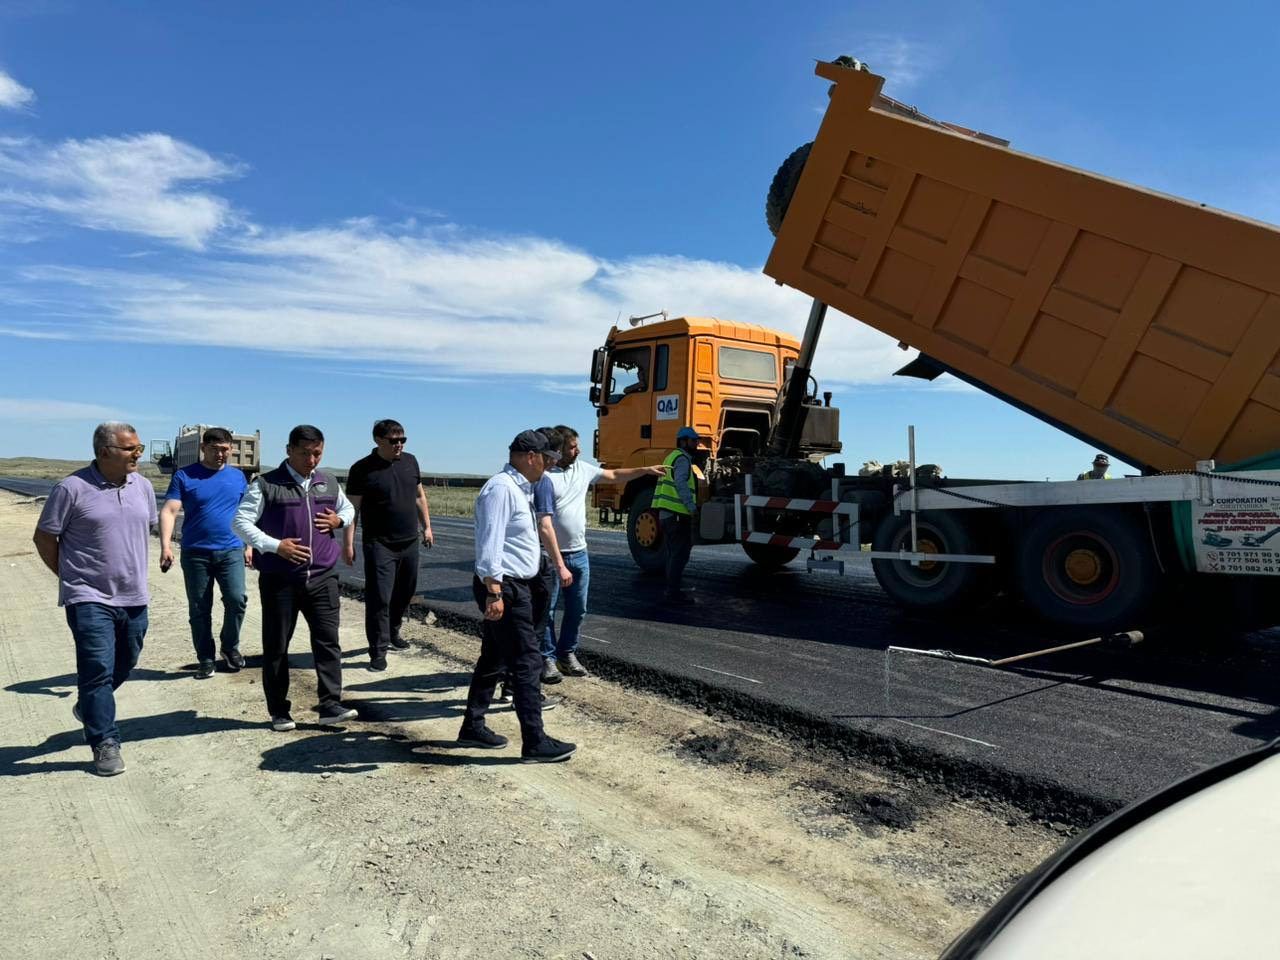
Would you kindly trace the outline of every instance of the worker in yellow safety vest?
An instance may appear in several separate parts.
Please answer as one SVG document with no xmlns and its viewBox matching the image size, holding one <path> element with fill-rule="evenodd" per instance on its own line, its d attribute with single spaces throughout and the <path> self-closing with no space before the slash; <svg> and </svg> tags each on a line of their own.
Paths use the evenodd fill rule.
<svg viewBox="0 0 1280 960">
<path fill-rule="evenodd" d="M 1103 453 L 1098 453 L 1093 460 L 1091 469 L 1078 475 L 1077 480 L 1086 480 L 1111 479 L 1108 470 L 1110 461 L 1108 456 Z"/>
<path fill-rule="evenodd" d="M 692 469 L 692 458 L 697 452 L 699 440 L 697 432 L 689 427 L 682 427 L 676 434 L 676 447 L 663 462 L 668 471 L 658 480 L 651 505 L 657 510 L 666 552 L 665 576 L 666 580 L 665 600 L 671 603 L 688 603 L 692 600 L 681 588 L 683 573 L 690 556 L 693 539 L 693 519 L 697 511 L 696 496 L 696 478 Z"/>
</svg>

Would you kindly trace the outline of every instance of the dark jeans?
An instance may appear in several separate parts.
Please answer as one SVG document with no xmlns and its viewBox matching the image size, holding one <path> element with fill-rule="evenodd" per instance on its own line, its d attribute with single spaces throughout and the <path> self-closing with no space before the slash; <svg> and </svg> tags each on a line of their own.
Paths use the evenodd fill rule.
<svg viewBox="0 0 1280 960">
<path fill-rule="evenodd" d="M 533 626 L 534 634 L 539 640 L 539 649 L 542 656 L 554 656 L 554 649 L 550 654 L 546 653 L 544 639 L 548 631 L 552 611 L 550 599 L 559 584 L 559 574 L 547 555 L 543 553 L 538 578 L 548 601 L 542 606 L 534 619 Z"/>
<path fill-rule="evenodd" d="M 295 579 L 275 574 L 259 574 L 259 584 L 263 626 L 263 686 L 269 713 L 273 718 L 290 713 L 289 689 L 288 648 L 300 612 L 307 622 L 317 677 L 319 705 L 323 707 L 339 705 L 341 696 L 341 652 L 339 638 L 339 582 L 336 573 L 332 571 L 318 578 Z"/>
<path fill-rule="evenodd" d="M 482 724 L 498 682 L 509 672 L 513 689 L 514 708 L 520 723 L 522 742 L 525 747 L 534 747 L 543 739 L 540 680 L 542 662 L 538 641 L 533 628 L 535 619 L 541 615 L 548 599 L 540 579 L 535 577 L 528 580 L 504 579 L 502 586 L 504 609 L 503 617 L 497 621 L 482 620 L 482 644 L 469 689 L 464 724 L 475 729 Z M 487 589 L 479 577 L 473 577 L 473 594 L 480 609 L 485 610 Z"/>
<path fill-rule="evenodd" d="M 216 581 L 222 597 L 223 621 L 220 633 L 220 644 L 223 654 L 238 649 L 241 628 L 247 604 L 245 581 L 244 549 L 239 547 L 218 551 L 184 548 L 179 556 L 186 588 L 189 610 L 189 619 L 196 656 L 200 661 L 213 660 L 216 654 L 212 629 L 213 588 Z"/>
<path fill-rule="evenodd" d="M 75 642 L 79 707 L 87 740 L 91 747 L 110 739 L 120 740 L 116 722 L 114 691 L 122 685 L 139 659 L 148 625 L 147 606 L 115 607 L 93 602 L 66 605 L 65 614 Z"/>
<path fill-rule="evenodd" d="M 363 544 L 365 583 L 365 624 L 370 657 L 385 657 L 392 638 L 399 638 L 404 613 L 417 589 L 419 565 L 419 545 L 416 539 L 397 547 L 376 541 Z"/>
<path fill-rule="evenodd" d="M 692 516 L 663 512 L 660 520 L 666 552 L 665 575 L 667 596 L 678 595 L 681 591 L 683 574 L 690 557 L 692 545 Z"/>
</svg>

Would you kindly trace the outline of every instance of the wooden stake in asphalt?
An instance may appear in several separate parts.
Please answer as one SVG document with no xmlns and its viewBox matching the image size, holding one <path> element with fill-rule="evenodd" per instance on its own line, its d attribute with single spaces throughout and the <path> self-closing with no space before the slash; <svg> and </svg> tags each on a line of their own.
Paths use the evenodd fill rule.
<svg viewBox="0 0 1280 960">
<path fill-rule="evenodd" d="M 949 650 L 939 649 L 923 649 L 894 646 L 887 647 L 887 652 L 907 653 L 976 664 L 986 666 L 997 667 L 1065 651 L 1104 644 L 1127 647 L 1131 647 L 1144 641 L 1144 634 L 1140 631 L 1134 630 L 1105 635 L 1085 640 L 993 660 L 985 658 L 962 655 Z"/>
</svg>

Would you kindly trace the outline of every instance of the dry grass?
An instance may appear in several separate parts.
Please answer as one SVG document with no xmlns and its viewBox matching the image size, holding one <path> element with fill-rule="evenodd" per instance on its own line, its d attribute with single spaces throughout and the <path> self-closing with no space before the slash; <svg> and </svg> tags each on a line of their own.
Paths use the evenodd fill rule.
<svg viewBox="0 0 1280 960">
<path fill-rule="evenodd" d="M 15 457 L 11 458 L 0 458 L 0 475 L 14 477 L 55 481 L 65 477 L 87 465 L 90 460 L 69 460 L 28 457 Z M 163 494 L 168 488 L 169 478 L 161 474 L 155 465 L 145 460 L 139 463 L 139 473 L 150 481 L 158 494 Z"/>
</svg>

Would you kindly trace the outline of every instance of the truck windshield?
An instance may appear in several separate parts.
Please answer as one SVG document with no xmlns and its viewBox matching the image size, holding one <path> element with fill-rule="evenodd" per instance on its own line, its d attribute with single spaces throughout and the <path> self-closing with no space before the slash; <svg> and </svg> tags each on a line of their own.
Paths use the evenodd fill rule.
<svg viewBox="0 0 1280 960">
<path fill-rule="evenodd" d="M 775 355 L 771 353 L 724 346 L 719 347 L 719 374 L 721 378 L 767 383 L 776 383 L 777 368 Z"/>
</svg>

